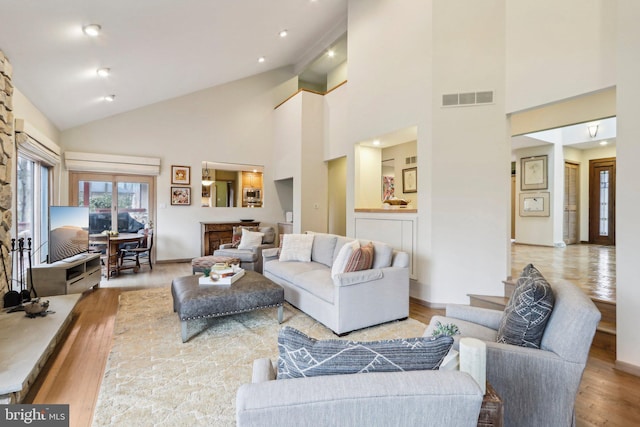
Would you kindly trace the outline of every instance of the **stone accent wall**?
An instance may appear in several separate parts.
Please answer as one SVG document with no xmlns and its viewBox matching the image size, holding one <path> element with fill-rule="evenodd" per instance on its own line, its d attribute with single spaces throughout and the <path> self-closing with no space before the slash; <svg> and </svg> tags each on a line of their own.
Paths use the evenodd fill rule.
<svg viewBox="0 0 640 427">
<path fill-rule="evenodd" d="M 0 49 L 0 249 L 4 258 L 7 275 L 11 278 L 11 261 L 10 257 L 12 217 L 11 207 L 13 198 L 11 185 L 12 177 L 12 167 L 15 147 L 14 140 L 14 123 L 12 97 L 14 88 L 11 82 L 12 66 Z M 9 289 L 2 266 L 0 266 L 0 295 L 4 296 Z"/>
</svg>

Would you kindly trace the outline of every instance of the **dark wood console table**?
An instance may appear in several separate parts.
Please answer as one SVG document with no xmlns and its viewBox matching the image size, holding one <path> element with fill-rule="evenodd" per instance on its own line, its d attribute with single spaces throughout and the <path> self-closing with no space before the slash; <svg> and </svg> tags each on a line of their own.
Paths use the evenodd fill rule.
<svg viewBox="0 0 640 427">
<path fill-rule="evenodd" d="M 212 255 L 215 250 L 219 248 L 221 244 L 230 243 L 232 242 L 233 227 L 240 226 L 259 226 L 259 222 L 235 221 L 231 222 L 201 222 L 201 256 L 205 256 Z"/>
</svg>

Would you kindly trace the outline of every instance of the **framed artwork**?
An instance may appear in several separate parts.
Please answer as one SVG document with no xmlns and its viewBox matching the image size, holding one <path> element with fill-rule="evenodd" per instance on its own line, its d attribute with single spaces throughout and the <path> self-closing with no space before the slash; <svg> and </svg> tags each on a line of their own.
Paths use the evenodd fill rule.
<svg viewBox="0 0 640 427">
<path fill-rule="evenodd" d="M 171 184 L 186 185 L 190 185 L 190 166 L 183 166 L 171 165 Z"/>
<path fill-rule="evenodd" d="M 521 159 L 521 190 L 531 190 L 548 189 L 547 155 L 543 156 L 536 156 L 524 158 Z"/>
<path fill-rule="evenodd" d="M 191 205 L 191 187 L 171 187 L 171 205 Z"/>
<path fill-rule="evenodd" d="M 532 192 L 530 193 L 520 193 L 520 207 L 519 212 L 520 216 L 535 216 L 546 217 L 550 216 L 549 202 L 550 192 Z"/>
<path fill-rule="evenodd" d="M 392 176 L 383 176 L 382 200 L 384 201 L 394 197 L 395 195 L 394 181 L 394 177 Z"/>
<path fill-rule="evenodd" d="M 412 168 L 403 169 L 402 173 L 403 183 L 403 193 L 413 193 L 417 192 L 417 166 Z"/>
</svg>

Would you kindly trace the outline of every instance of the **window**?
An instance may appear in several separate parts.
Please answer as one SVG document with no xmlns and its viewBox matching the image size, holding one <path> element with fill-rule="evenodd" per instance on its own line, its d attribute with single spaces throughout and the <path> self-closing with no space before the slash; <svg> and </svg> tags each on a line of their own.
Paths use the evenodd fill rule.
<svg viewBox="0 0 640 427">
<path fill-rule="evenodd" d="M 152 227 L 153 211 L 154 177 L 139 175 L 124 175 L 70 172 L 70 206 L 90 206 L 89 230 L 90 234 L 98 234 L 105 230 L 116 230 L 121 233 L 135 233 L 147 226 Z"/>
<path fill-rule="evenodd" d="M 16 198 L 17 238 L 24 238 L 24 246 L 28 248 L 28 239 L 31 238 L 33 264 L 46 263 L 48 252 L 47 242 L 48 238 L 48 210 L 51 193 L 51 185 L 52 167 L 32 158 L 19 150 L 17 164 Z"/>
</svg>

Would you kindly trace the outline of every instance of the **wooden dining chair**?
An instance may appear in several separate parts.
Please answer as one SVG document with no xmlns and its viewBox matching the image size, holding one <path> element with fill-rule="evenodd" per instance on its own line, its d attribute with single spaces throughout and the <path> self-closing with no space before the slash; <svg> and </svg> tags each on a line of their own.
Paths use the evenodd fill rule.
<svg viewBox="0 0 640 427">
<path fill-rule="evenodd" d="M 146 229 L 139 242 L 136 247 L 130 248 L 122 248 L 120 251 L 120 265 L 122 266 L 127 261 L 134 262 L 135 264 L 134 271 L 136 272 L 141 268 L 140 259 L 141 258 L 147 257 L 150 269 L 152 270 L 151 249 L 152 251 L 154 236 L 153 229 Z"/>
</svg>

